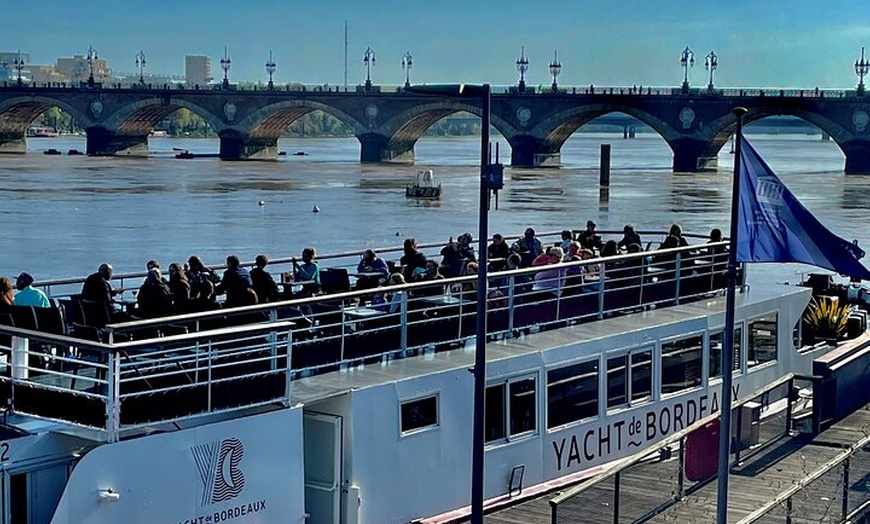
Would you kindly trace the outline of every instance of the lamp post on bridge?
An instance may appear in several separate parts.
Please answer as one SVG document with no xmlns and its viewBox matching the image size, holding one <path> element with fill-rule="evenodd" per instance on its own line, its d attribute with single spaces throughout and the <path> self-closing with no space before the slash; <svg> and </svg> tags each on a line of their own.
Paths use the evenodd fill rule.
<svg viewBox="0 0 870 524">
<path fill-rule="evenodd" d="M 857 96 L 864 96 L 865 91 L 864 76 L 866 76 L 870 70 L 870 61 L 866 60 L 864 54 L 865 49 L 862 45 L 860 60 L 856 60 L 855 65 L 855 71 L 859 78 L 859 81 L 856 92 Z"/>
<path fill-rule="evenodd" d="M 87 61 L 89 69 L 89 75 L 87 83 L 89 87 L 94 87 L 95 83 L 94 74 L 95 62 L 98 58 L 97 51 L 91 46 L 89 46 L 87 57 Z"/>
<path fill-rule="evenodd" d="M 19 50 L 16 58 L 13 62 L 15 68 L 17 72 L 17 84 L 19 87 L 23 85 L 22 74 L 22 70 L 25 64 L 24 60 L 21 56 L 20 50 Z"/>
<path fill-rule="evenodd" d="M 370 72 L 376 61 L 375 52 L 369 47 L 365 50 L 363 61 L 366 68 L 366 74 L 365 89 L 367 92 L 371 90 L 372 85 Z"/>
<path fill-rule="evenodd" d="M 273 76 L 276 70 L 277 64 L 273 61 L 272 52 L 273 51 L 269 51 L 269 60 L 265 63 L 265 68 L 269 77 L 268 84 L 268 90 L 274 90 Z"/>
<path fill-rule="evenodd" d="M 682 86 L 682 90 L 683 94 L 688 94 L 689 90 L 688 73 L 689 67 L 694 67 L 694 53 L 687 45 L 683 51 L 682 50 L 680 61 L 681 66 L 684 70 L 684 78 Z"/>
<path fill-rule="evenodd" d="M 553 94 L 558 92 L 557 78 L 561 71 L 562 66 L 557 57 L 557 51 L 554 51 L 554 57 L 553 61 L 549 65 L 549 71 L 553 78 L 552 89 Z"/>
<path fill-rule="evenodd" d="M 136 62 L 135 60 L 136 65 L 139 70 L 139 82 L 144 85 L 144 71 L 146 63 L 146 57 L 143 51 L 141 50 L 136 56 Z"/>
<path fill-rule="evenodd" d="M 224 57 L 220 59 L 220 66 L 223 71 L 223 79 L 222 83 L 223 89 L 229 89 L 228 71 L 230 70 L 232 62 L 228 55 L 228 50 L 225 45 L 225 50 Z"/>
<path fill-rule="evenodd" d="M 460 98 L 477 99 L 481 100 L 481 155 L 480 164 L 478 248 L 479 262 L 476 296 L 476 321 L 473 398 L 472 472 L 471 485 L 471 524 L 483 524 L 485 440 L 484 412 L 486 380 L 486 329 L 488 272 L 487 267 L 488 211 L 491 191 L 497 191 L 503 188 L 503 166 L 498 163 L 498 158 L 492 163 L 489 140 L 491 97 L 490 85 L 461 85 L 417 86 L 408 88 L 410 92 Z"/>
<path fill-rule="evenodd" d="M 529 67 L 529 61 L 525 54 L 524 46 L 522 46 L 521 51 L 521 55 L 516 61 L 516 66 L 517 70 L 520 74 L 520 79 L 518 85 L 518 89 L 519 93 L 524 93 L 525 89 L 525 75 Z"/>
<path fill-rule="evenodd" d="M 404 86 L 406 89 L 410 87 L 410 72 L 413 66 L 413 58 L 409 51 L 405 51 L 407 52 L 403 55 L 401 64 L 405 75 L 405 82 Z"/>
<path fill-rule="evenodd" d="M 709 76 L 708 91 L 712 92 L 714 89 L 714 72 L 718 67 L 718 57 L 712 49 L 711 51 L 705 58 L 705 69 L 709 71 Z"/>
</svg>

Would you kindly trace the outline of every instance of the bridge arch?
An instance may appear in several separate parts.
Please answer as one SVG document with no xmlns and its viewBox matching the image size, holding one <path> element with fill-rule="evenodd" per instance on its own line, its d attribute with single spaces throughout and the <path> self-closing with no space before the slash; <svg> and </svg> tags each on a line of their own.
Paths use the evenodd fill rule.
<svg viewBox="0 0 870 524">
<path fill-rule="evenodd" d="M 281 136 L 292 123 L 306 114 L 316 110 L 320 110 L 336 118 L 344 124 L 353 129 L 354 134 L 358 135 L 365 132 L 365 126 L 358 120 L 340 109 L 320 102 L 304 99 L 295 99 L 267 105 L 253 112 L 237 124 L 236 128 L 256 138 L 272 138 L 276 139 Z"/>
<path fill-rule="evenodd" d="M 849 142 L 853 137 L 852 133 L 837 123 L 817 113 L 797 108 L 792 109 L 776 108 L 765 106 L 750 107 L 743 119 L 744 126 L 771 116 L 793 116 L 814 125 L 829 136 L 838 146 L 844 154 L 848 154 Z M 717 155 L 722 148 L 736 131 L 736 117 L 731 113 L 704 125 L 708 132 L 709 142 L 702 155 L 713 157 Z"/>
<path fill-rule="evenodd" d="M 541 145 L 544 151 L 555 153 L 559 151 L 568 138 L 582 126 L 599 117 L 610 113 L 619 112 L 632 116 L 655 130 L 669 144 L 681 134 L 665 121 L 646 111 L 627 105 L 608 103 L 601 103 L 575 107 L 555 114 L 543 120 L 531 130 L 531 135 L 544 137 Z"/>
<path fill-rule="evenodd" d="M 199 105 L 179 97 L 165 98 L 161 96 L 141 100 L 125 105 L 110 115 L 104 120 L 98 123 L 94 123 L 94 127 L 102 127 L 119 135 L 147 137 L 157 124 L 171 114 L 180 109 L 184 108 L 196 114 L 205 120 L 214 130 L 219 132 L 225 125 L 221 118 Z"/>
<path fill-rule="evenodd" d="M 395 115 L 380 127 L 386 140 L 382 146 L 383 150 L 381 155 L 387 157 L 380 160 L 413 162 L 415 144 L 432 125 L 446 117 L 459 112 L 465 112 L 482 118 L 482 109 L 474 104 L 470 104 L 460 99 L 443 99 L 415 106 Z M 500 132 L 505 137 L 513 136 L 517 131 L 509 122 L 491 112 L 490 117 L 490 125 Z"/>
<path fill-rule="evenodd" d="M 65 102 L 61 99 L 43 96 L 28 96 L 11 98 L 0 103 L 0 134 L 7 135 L 19 135 L 23 137 L 27 128 L 39 115 L 52 108 L 56 107 L 73 116 L 80 126 L 85 127 L 91 123 L 91 118 L 80 111 L 74 106 Z"/>
</svg>

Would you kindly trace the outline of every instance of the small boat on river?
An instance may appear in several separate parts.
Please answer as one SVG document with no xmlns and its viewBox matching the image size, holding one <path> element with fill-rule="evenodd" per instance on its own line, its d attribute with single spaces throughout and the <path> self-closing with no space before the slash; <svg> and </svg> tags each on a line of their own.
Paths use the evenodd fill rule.
<svg viewBox="0 0 870 524">
<path fill-rule="evenodd" d="M 441 199 L 442 191 L 441 181 L 436 178 L 432 170 L 429 170 L 422 170 L 417 172 L 414 182 L 407 185 L 406 190 L 406 197 L 410 198 L 425 199 Z"/>
</svg>

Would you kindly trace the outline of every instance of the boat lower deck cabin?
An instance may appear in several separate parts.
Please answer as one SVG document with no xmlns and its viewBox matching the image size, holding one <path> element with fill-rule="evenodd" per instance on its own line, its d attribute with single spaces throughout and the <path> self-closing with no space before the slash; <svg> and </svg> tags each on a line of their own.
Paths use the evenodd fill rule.
<svg viewBox="0 0 870 524">
<path fill-rule="evenodd" d="M 56 330 L 0 325 L 3 372 L 0 383 L 6 409 L 0 435 L 0 523 L 216 523 L 229 522 L 404 523 L 462 509 L 469 504 L 474 346 L 477 296 L 474 276 L 382 288 L 349 290 L 244 307 Z M 491 273 L 487 301 L 486 468 L 485 497 L 498 499 L 546 482 L 568 482 L 616 459 L 633 454 L 721 409 L 725 261 L 712 253 L 682 249 Z M 812 292 L 808 288 L 768 285 L 742 288 L 737 297 L 733 392 L 736 400 L 790 373 L 810 373 L 813 359 L 827 351 L 827 346 L 805 347 L 800 340 L 800 319 Z M 388 290 L 391 299 L 377 303 L 372 297 Z"/>
</svg>

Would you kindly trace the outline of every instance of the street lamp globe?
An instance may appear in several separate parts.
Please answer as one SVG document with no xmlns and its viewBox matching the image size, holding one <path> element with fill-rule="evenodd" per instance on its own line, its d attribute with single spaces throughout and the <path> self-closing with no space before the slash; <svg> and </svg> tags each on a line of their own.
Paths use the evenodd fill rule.
<svg viewBox="0 0 870 524">
<path fill-rule="evenodd" d="M 146 63 L 146 57 L 143 51 L 142 50 L 136 55 L 136 59 L 135 61 L 136 65 L 139 70 L 139 83 L 144 85 L 144 71 Z"/>
<path fill-rule="evenodd" d="M 683 51 L 682 50 L 680 61 L 681 66 L 684 70 L 684 78 L 682 86 L 682 90 L 684 94 L 687 94 L 689 90 L 688 73 L 688 69 L 694 66 L 694 53 L 687 45 Z"/>
<path fill-rule="evenodd" d="M 220 66 L 223 71 L 223 80 L 222 84 L 224 89 L 229 89 L 228 71 L 230 70 L 232 62 L 228 55 L 228 50 L 225 45 L 225 50 L 224 57 L 220 59 Z"/>
<path fill-rule="evenodd" d="M 552 77 L 553 77 L 552 90 L 554 93 L 558 92 L 557 78 L 561 71 L 562 66 L 558 59 L 557 55 L 557 51 L 554 51 L 554 57 L 553 61 L 549 65 L 549 70 Z"/>
<path fill-rule="evenodd" d="M 524 46 L 522 46 L 521 51 L 521 55 L 516 61 L 516 66 L 517 70 L 520 74 L 520 78 L 518 86 L 518 91 L 522 94 L 525 90 L 525 75 L 528 70 L 529 66 L 529 61 L 525 54 Z"/>
<path fill-rule="evenodd" d="M 265 68 L 269 77 L 268 83 L 268 87 L 271 91 L 274 87 L 273 78 L 277 66 L 273 59 L 272 55 L 272 51 L 270 51 L 268 60 L 265 64 Z"/>
<path fill-rule="evenodd" d="M 95 63 L 98 58 L 97 51 L 90 45 L 87 55 L 87 60 L 89 71 L 88 86 L 92 88 L 95 84 L 94 73 Z"/>
<path fill-rule="evenodd" d="M 413 58 L 409 51 L 406 51 L 402 58 L 402 63 L 401 61 L 402 68 L 405 74 L 405 88 L 410 87 L 410 72 L 413 66 Z"/>
<path fill-rule="evenodd" d="M 714 88 L 714 72 L 718 67 L 718 57 L 712 49 L 711 51 L 705 58 L 705 68 L 709 73 L 709 77 L 708 90 L 712 92 Z"/>
<path fill-rule="evenodd" d="M 25 62 L 21 55 L 20 50 L 19 50 L 16 58 L 13 63 L 15 68 L 17 72 L 17 84 L 19 87 L 23 85 L 22 74 L 22 69 L 24 68 Z"/>
<path fill-rule="evenodd" d="M 865 49 L 862 45 L 860 60 L 856 60 L 855 65 L 855 71 L 859 78 L 859 83 L 857 87 L 857 96 L 863 96 L 865 92 L 864 78 L 870 70 L 870 61 L 865 59 Z"/>
<path fill-rule="evenodd" d="M 363 60 L 366 70 L 366 76 L 365 87 L 366 91 L 370 91 L 372 86 L 371 77 L 371 69 L 375 64 L 376 59 L 374 51 L 368 46 L 365 52 Z"/>
</svg>

